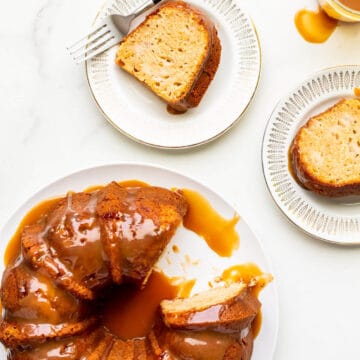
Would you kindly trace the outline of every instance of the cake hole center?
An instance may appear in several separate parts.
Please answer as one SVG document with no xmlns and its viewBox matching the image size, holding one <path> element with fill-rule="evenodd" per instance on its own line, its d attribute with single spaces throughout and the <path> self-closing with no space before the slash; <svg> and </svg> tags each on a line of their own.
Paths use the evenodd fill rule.
<svg viewBox="0 0 360 360">
<path fill-rule="evenodd" d="M 165 276 L 162 272 L 154 271 L 143 289 L 139 289 L 132 285 L 125 285 L 112 288 L 107 295 L 103 307 L 103 323 L 113 334 L 124 340 L 129 339 L 145 337 L 149 334 L 158 316 L 158 309 L 161 301 L 167 299 L 173 299 L 178 296 L 179 286 L 173 285 L 170 279 Z"/>
</svg>

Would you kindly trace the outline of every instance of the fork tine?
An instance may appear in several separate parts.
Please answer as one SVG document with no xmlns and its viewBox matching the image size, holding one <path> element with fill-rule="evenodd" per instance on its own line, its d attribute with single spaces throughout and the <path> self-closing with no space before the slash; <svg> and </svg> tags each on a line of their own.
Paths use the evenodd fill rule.
<svg viewBox="0 0 360 360">
<path fill-rule="evenodd" d="M 85 57 L 78 59 L 80 58 L 77 58 L 75 59 L 77 64 L 79 64 L 103 52 L 109 48 L 117 43 L 117 41 L 115 37 L 112 37 L 105 42 L 99 47 L 96 48 L 85 56 Z"/>
<path fill-rule="evenodd" d="M 94 42 L 83 48 L 81 52 L 77 52 L 73 53 L 74 55 L 74 59 L 75 61 L 80 58 L 87 53 L 88 53 L 92 50 L 97 48 L 103 45 L 112 38 L 114 38 L 113 34 L 109 31 L 109 33 L 106 33 Z"/>
<path fill-rule="evenodd" d="M 101 25 L 92 31 L 87 35 L 82 38 L 67 48 L 71 55 L 88 44 L 89 43 L 95 40 L 101 36 L 108 31 L 106 22 Z"/>
</svg>

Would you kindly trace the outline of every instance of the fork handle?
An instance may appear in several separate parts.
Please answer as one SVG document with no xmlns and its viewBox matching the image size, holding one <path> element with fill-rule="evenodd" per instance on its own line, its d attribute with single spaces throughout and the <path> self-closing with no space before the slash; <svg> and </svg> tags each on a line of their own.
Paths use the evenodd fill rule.
<svg viewBox="0 0 360 360">
<path fill-rule="evenodd" d="M 134 11 L 133 15 L 136 16 L 137 16 L 149 9 L 160 2 L 162 1 L 160 0 L 148 0 L 146 1 Z"/>
</svg>

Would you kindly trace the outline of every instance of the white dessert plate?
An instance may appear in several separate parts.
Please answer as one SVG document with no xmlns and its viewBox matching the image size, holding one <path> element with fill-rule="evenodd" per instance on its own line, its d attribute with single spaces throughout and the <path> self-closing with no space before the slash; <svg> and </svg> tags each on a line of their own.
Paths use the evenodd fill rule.
<svg viewBox="0 0 360 360">
<path fill-rule="evenodd" d="M 360 65 L 355 65 L 351 66 L 341 66 L 323 70 L 313 75 L 300 84 L 280 101 L 273 112 L 266 128 L 263 141 L 262 158 L 264 175 L 269 190 L 276 203 L 291 222 L 313 237 L 329 242 L 346 245 L 360 244 L 360 196 L 355 196 L 339 198 L 331 198 L 318 195 L 301 187 L 294 179 L 289 171 L 288 152 L 291 143 L 299 128 L 306 123 L 309 118 L 320 113 L 333 105 L 341 99 L 354 97 L 354 88 L 360 87 Z"/>
<path fill-rule="evenodd" d="M 86 72 L 89 85 L 93 96 L 99 108 L 107 120 L 121 132 L 134 140 L 144 144 L 160 148 L 167 148 L 171 149 L 192 147 L 206 143 L 218 137 L 231 128 L 245 111 L 254 95 L 259 80 L 261 61 L 260 47 L 255 28 L 250 18 L 241 8 L 237 0 L 191 0 L 189 3 L 199 8 L 211 18 L 215 24 L 222 44 L 221 61 L 215 77 L 198 107 L 191 109 L 184 114 L 178 115 L 169 114 L 164 103 L 147 88 L 115 64 L 115 56 L 118 46 L 115 46 L 104 53 L 86 62 Z M 99 12 L 95 22 L 112 13 L 128 14 L 144 0 L 108 0 Z"/>
<path fill-rule="evenodd" d="M 229 218 L 233 216 L 236 210 L 220 196 L 210 189 L 197 181 L 175 172 L 167 169 L 148 165 L 136 164 L 115 164 L 86 169 L 72 174 L 56 181 L 45 187 L 30 198 L 21 206 L 0 231 L 0 251 L 3 257 L 8 241 L 14 233 L 22 218 L 34 205 L 47 198 L 64 194 L 69 190 L 80 191 L 92 185 L 105 184 L 114 180 L 118 181 L 132 179 L 138 179 L 153 185 L 169 188 L 186 188 L 195 190 L 202 194 L 222 216 Z M 236 228 L 240 236 L 240 248 L 234 252 L 233 256 L 229 258 L 221 258 L 208 247 L 203 239 L 181 226 L 159 261 L 157 266 L 170 276 L 183 276 L 189 279 L 196 279 L 196 284 L 192 293 L 208 288 L 208 281 L 213 281 L 215 277 L 221 274 L 223 269 L 235 264 L 250 262 L 254 262 L 265 272 L 272 272 L 260 243 L 256 238 L 244 220 L 240 219 Z M 275 349 L 278 327 L 278 301 L 276 289 L 274 283 L 270 283 L 260 294 L 262 305 L 263 321 L 260 333 L 256 339 L 252 360 L 271 360 Z M 6 356 L 4 348 L 0 348 L 0 358 L 5 360 Z M 174 243 L 179 247 L 179 252 L 175 253 L 171 250 Z M 5 268 L 1 262 L 1 272 Z"/>
</svg>

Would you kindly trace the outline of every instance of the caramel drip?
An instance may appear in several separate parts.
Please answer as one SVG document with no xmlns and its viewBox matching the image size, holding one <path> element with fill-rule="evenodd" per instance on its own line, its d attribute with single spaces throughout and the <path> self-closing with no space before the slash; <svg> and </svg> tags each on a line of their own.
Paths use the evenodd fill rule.
<svg viewBox="0 0 360 360">
<path fill-rule="evenodd" d="M 196 283 L 196 281 L 195 279 L 192 279 L 188 280 L 183 280 L 178 283 L 178 292 L 177 296 L 181 298 L 188 298 L 190 295 L 193 288 Z"/>
<path fill-rule="evenodd" d="M 167 112 L 170 114 L 175 115 L 179 115 L 183 114 L 187 112 L 187 109 L 179 110 L 175 109 L 169 105 L 167 105 Z"/>
<path fill-rule="evenodd" d="M 305 183 L 307 179 L 303 179 L 303 177 L 301 173 L 297 171 L 296 171 L 295 167 L 293 163 L 292 152 L 292 148 L 293 144 L 292 143 L 290 147 L 288 150 L 288 170 L 290 174 L 297 184 L 303 189 L 308 191 L 310 189 L 307 189 L 301 181 L 302 178 Z"/>
<path fill-rule="evenodd" d="M 43 232 L 39 234 L 39 242 L 44 242 L 55 256 L 55 258 L 61 259 L 58 265 L 66 275 L 80 283 L 84 283 L 88 288 L 92 289 L 102 285 L 106 282 L 109 276 L 107 264 L 106 265 L 107 258 L 103 251 L 100 233 L 100 227 L 96 211 L 98 199 L 98 190 L 90 194 L 81 194 L 69 193 L 66 198 L 66 202 L 60 202 L 55 213 L 49 214 L 47 224 Z"/>
<path fill-rule="evenodd" d="M 124 187 L 148 187 L 149 185 L 148 183 L 141 181 L 133 179 L 131 180 L 126 180 L 118 182 L 118 184 Z"/>
<path fill-rule="evenodd" d="M 226 353 L 229 348 L 234 345 L 235 342 L 240 340 L 240 334 L 236 335 L 210 331 L 197 331 L 175 330 L 170 330 L 164 329 L 160 337 L 160 341 L 167 352 L 171 354 L 170 358 L 183 359 L 212 360 L 223 360 Z"/>
<path fill-rule="evenodd" d="M 147 336 L 155 322 L 158 308 L 161 301 L 165 299 L 173 299 L 178 296 L 179 287 L 172 284 L 172 280 L 168 278 L 162 273 L 155 270 L 150 277 L 147 283 L 143 290 L 129 286 L 124 286 L 113 290 L 104 305 L 103 310 L 103 315 L 104 325 L 114 334 L 123 339 L 128 339 Z"/>
<path fill-rule="evenodd" d="M 253 321 L 251 327 L 254 338 L 256 338 L 260 332 L 262 324 L 262 320 L 263 316 L 262 315 L 262 311 L 260 310 Z"/>
<path fill-rule="evenodd" d="M 298 31 L 301 36 L 307 41 L 313 43 L 322 43 L 326 41 L 331 35 L 337 27 L 338 21 L 334 19 L 329 17 L 324 10 L 319 7 L 317 11 L 313 11 L 305 9 L 299 10 L 295 16 L 295 24 Z"/>
<path fill-rule="evenodd" d="M 61 199 L 57 197 L 57 198 L 48 199 L 41 202 L 31 209 L 25 216 L 20 223 L 14 234 L 10 240 L 6 248 L 4 258 L 4 262 L 5 266 L 7 266 L 14 263 L 17 258 L 20 254 L 21 244 L 21 236 L 22 232 L 25 227 L 36 223 L 40 221 L 45 218 L 48 211 Z"/>
<path fill-rule="evenodd" d="M 269 275 L 265 275 L 257 265 L 253 263 L 246 263 L 232 266 L 224 270 L 221 276 L 221 280 L 228 284 L 239 282 L 243 282 L 250 286 L 251 291 L 257 298 L 260 292 L 273 278 Z M 256 316 L 252 324 L 252 332 L 255 338 L 258 335 L 261 329 L 262 321 L 262 314 L 260 310 Z"/>
<path fill-rule="evenodd" d="M 258 297 L 259 293 L 272 279 L 271 275 L 264 274 L 261 270 L 256 264 L 252 263 L 246 263 L 232 266 L 224 270 L 221 276 L 221 280 L 228 284 L 238 282 L 242 282 L 248 285 L 251 289 L 254 295 Z"/>
<path fill-rule="evenodd" d="M 189 208 L 183 222 L 184 226 L 188 229 L 194 232 L 205 239 L 209 247 L 219 255 L 223 257 L 230 257 L 234 251 L 239 247 L 239 236 L 235 227 L 239 220 L 239 216 L 236 213 L 233 218 L 229 220 L 222 217 L 201 194 L 195 191 L 187 189 L 183 189 L 182 191 L 188 203 Z"/>
<path fill-rule="evenodd" d="M 223 271 L 221 278 L 224 281 L 229 284 L 239 282 L 243 282 L 249 285 L 253 279 L 258 276 L 262 275 L 263 273 L 257 265 L 253 263 L 247 263 L 245 264 L 241 264 L 232 266 Z"/>
<path fill-rule="evenodd" d="M 354 89 L 354 94 L 356 97 L 360 97 L 360 88 L 356 87 Z"/>
<path fill-rule="evenodd" d="M 127 180 L 116 182 L 120 185 L 124 187 L 144 187 L 149 186 L 149 184 L 145 182 L 143 182 L 139 180 L 131 179 L 132 180 Z M 101 188 L 104 188 L 104 185 L 94 185 L 89 187 L 88 187 L 85 189 L 83 191 L 88 193 L 103 189 Z"/>
<path fill-rule="evenodd" d="M 50 278 L 32 270 L 24 262 L 20 262 L 17 266 L 7 268 L 4 273 L 2 283 L 12 290 L 6 293 L 5 303 L 6 308 L 5 317 L 8 320 L 16 320 L 17 322 L 30 321 L 34 324 L 55 324 L 60 324 L 66 321 L 76 321 L 79 316 L 80 309 L 78 300 L 62 289 L 58 288 Z M 14 275 L 16 277 L 18 289 L 12 288 Z"/>
</svg>

